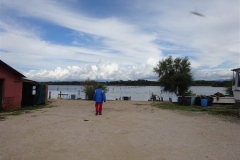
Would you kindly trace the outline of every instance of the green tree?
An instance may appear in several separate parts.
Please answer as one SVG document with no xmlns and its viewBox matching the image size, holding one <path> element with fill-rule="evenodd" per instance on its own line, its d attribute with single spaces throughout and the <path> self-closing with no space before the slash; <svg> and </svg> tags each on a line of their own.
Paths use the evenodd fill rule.
<svg viewBox="0 0 240 160">
<path fill-rule="evenodd" d="M 103 90 L 105 94 L 107 91 L 107 90 L 106 86 L 95 81 L 88 79 L 86 81 L 85 79 L 84 85 L 83 83 L 84 87 L 83 92 L 84 90 L 86 97 L 84 97 L 88 100 L 93 100 L 93 97 L 96 89 L 97 89 L 100 85 Z"/>
<path fill-rule="evenodd" d="M 230 81 L 226 82 L 227 83 L 225 87 L 225 91 L 228 95 L 233 96 L 232 86 L 235 82 L 235 79 L 232 78 Z"/>
<path fill-rule="evenodd" d="M 158 75 L 159 79 L 159 85 L 163 87 L 163 91 L 165 92 L 169 92 L 174 93 L 177 95 L 181 95 L 187 92 L 193 81 L 193 78 L 191 72 L 191 64 L 189 61 L 188 57 L 182 58 L 176 57 L 178 58 L 173 59 L 172 56 L 170 56 L 164 60 L 164 58 L 161 62 L 160 60 L 156 67 L 153 68 L 153 71 Z"/>
</svg>

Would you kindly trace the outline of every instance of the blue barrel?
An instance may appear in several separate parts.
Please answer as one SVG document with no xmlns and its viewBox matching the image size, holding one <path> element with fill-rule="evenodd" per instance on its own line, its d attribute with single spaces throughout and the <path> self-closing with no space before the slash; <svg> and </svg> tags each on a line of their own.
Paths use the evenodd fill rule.
<svg viewBox="0 0 240 160">
<path fill-rule="evenodd" d="M 201 106 L 203 107 L 207 107 L 208 105 L 208 99 L 203 99 L 205 98 L 201 99 Z"/>
</svg>

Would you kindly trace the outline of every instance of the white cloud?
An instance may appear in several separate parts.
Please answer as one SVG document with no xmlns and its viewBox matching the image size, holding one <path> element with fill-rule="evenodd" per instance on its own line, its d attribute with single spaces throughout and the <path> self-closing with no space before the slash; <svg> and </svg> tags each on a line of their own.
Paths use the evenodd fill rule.
<svg viewBox="0 0 240 160">
<path fill-rule="evenodd" d="M 155 31 L 160 35 L 159 40 L 165 41 L 176 44 L 175 46 L 164 46 L 163 49 L 167 47 L 170 51 L 173 47 L 177 47 L 176 54 L 180 51 L 185 52 L 186 47 L 193 50 L 192 52 L 180 53 L 181 55 L 190 56 L 195 56 L 198 63 L 192 65 L 197 66 L 203 66 L 216 67 L 227 61 L 231 61 L 233 66 L 240 66 L 239 59 L 240 55 L 239 51 L 240 41 L 239 37 L 240 37 L 239 23 L 240 19 L 239 10 L 239 1 L 230 2 L 226 0 L 216 1 L 205 1 L 207 0 L 199 1 L 162 1 L 152 0 L 151 3 L 146 3 L 145 1 L 141 1 L 137 6 L 137 12 L 150 13 L 141 19 L 146 19 L 148 23 L 144 22 L 146 26 L 152 29 L 152 27 L 161 29 Z M 194 11 L 195 10 L 205 15 L 205 17 L 199 17 L 191 14 L 190 11 Z M 155 23 L 153 26 L 151 22 Z M 234 54 L 238 52 L 238 55 Z M 154 13 L 152 17 L 152 13 Z"/>
<path fill-rule="evenodd" d="M 194 76 L 196 80 L 230 80 L 232 78 L 232 74 L 231 69 L 233 68 L 227 68 L 223 69 L 195 69 L 193 70 Z"/>
<path fill-rule="evenodd" d="M 44 4 L 45 1 L 39 5 L 31 2 L 27 5 L 16 4 L 15 6 L 6 2 L 9 6 L 20 10 L 24 16 L 36 17 L 41 18 L 74 30 L 97 36 L 103 37 L 103 42 L 108 50 L 93 50 L 89 49 L 84 46 L 79 47 L 63 46 L 55 44 L 45 41 L 31 33 L 32 37 L 22 33 L 28 32 L 28 28 L 26 29 L 21 26 L 17 28 L 12 27 L 7 30 L 10 32 L 4 32 L 1 36 L 3 40 L 2 46 L 4 50 L 13 51 L 9 53 L 19 53 L 15 56 L 28 55 L 36 56 L 32 58 L 46 59 L 43 57 L 48 57 L 48 59 L 56 60 L 61 59 L 70 59 L 73 57 L 78 60 L 85 61 L 97 62 L 100 59 L 94 56 L 100 56 L 104 59 L 112 60 L 117 59 L 123 64 L 132 64 L 144 61 L 146 57 L 145 53 L 150 53 L 154 56 L 158 57 L 161 51 L 157 50 L 155 45 L 151 41 L 155 39 L 155 36 L 148 35 L 140 32 L 138 29 L 131 25 L 125 24 L 114 18 L 112 18 L 101 20 L 84 17 L 68 11 L 60 6 L 50 6 L 54 4 Z M 40 8 L 36 8 L 30 5 L 37 5 L 39 6 L 48 5 L 47 10 Z M 130 61 L 125 59 L 130 57 L 136 57 Z M 111 51 L 117 51 L 118 54 L 112 55 Z M 16 29 L 20 34 L 14 34 Z M 80 44 L 76 41 L 73 41 L 73 44 Z M 9 59 L 6 54 L 4 58 Z M 27 47 L 25 45 L 27 44 L 32 44 Z M 52 14 L 53 11 L 56 14 Z M 57 17 L 51 17 L 57 15 Z M 50 64 L 45 66 L 51 66 Z"/>
<path fill-rule="evenodd" d="M 147 2 L 143 0 L 123 1 L 121 5 L 126 13 L 119 15 L 113 13 L 111 16 L 103 18 L 94 17 L 72 7 L 70 3 L 66 5 L 64 2 L 44 0 L 38 1 L 25 0 L 13 1 L 0 1 L 1 9 L 0 34 L 1 38 L 0 49 L 0 58 L 19 70 L 24 72 L 28 78 L 44 81 L 47 80 L 74 80 L 91 78 L 100 80 L 139 79 L 151 77 L 156 77 L 152 71 L 157 62 L 170 55 L 182 57 L 189 56 L 194 71 L 195 78 L 210 79 L 214 78 L 219 79 L 227 77 L 230 73 L 231 68 L 240 67 L 240 60 L 239 1 L 230 2 L 226 0 L 214 1 L 191 1 L 187 0 L 175 1 L 164 1 L 152 0 Z M 72 39 L 71 44 L 66 44 L 56 43 L 47 39 L 44 26 L 34 24 L 28 19 L 40 20 L 55 25 L 67 28 L 72 32 Z M 205 15 L 205 17 L 200 17 L 190 14 L 193 9 Z M 85 39 L 90 45 L 84 44 L 80 39 Z M 209 69 L 200 69 L 204 67 Z M 98 43 L 95 45 L 91 42 Z"/>
<path fill-rule="evenodd" d="M 101 80 L 99 81 L 105 80 L 103 81 L 110 80 L 135 80 L 140 79 L 143 77 L 147 78 L 148 76 L 155 77 L 155 81 L 157 78 L 152 71 L 153 69 L 153 63 L 149 64 L 150 61 L 148 59 L 145 63 L 131 67 L 123 68 L 125 67 L 120 67 L 118 63 L 109 61 L 105 61 L 101 60 L 95 65 L 86 65 L 82 67 L 74 66 L 69 66 L 65 68 L 57 67 L 56 69 L 52 70 L 32 70 L 28 72 L 24 72 L 24 75 L 28 78 L 33 80 L 42 81 L 51 80 L 49 81 L 64 80 L 85 80 L 89 78 L 93 80 Z"/>
<path fill-rule="evenodd" d="M 10 2 L 6 1 L 5 4 L 6 5 L 20 11 L 23 15 L 23 16 L 43 19 L 64 27 L 72 29 L 76 31 L 83 32 L 104 38 L 103 42 L 107 47 L 115 49 L 124 54 L 128 56 L 137 53 L 141 56 L 147 52 L 157 55 L 162 52 L 154 48 L 158 47 L 151 42 L 156 39 L 156 35 L 142 32 L 139 27 L 129 24 L 122 22 L 115 17 L 111 17 L 104 19 L 99 19 L 87 17 L 83 15 L 76 12 L 71 11 L 67 8 L 63 6 L 52 1 L 25 1 L 29 5 L 25 5 L 19 2 L 14 5 Z M 34 6 L 39 6 L 37 8 Z"/>
</svg>

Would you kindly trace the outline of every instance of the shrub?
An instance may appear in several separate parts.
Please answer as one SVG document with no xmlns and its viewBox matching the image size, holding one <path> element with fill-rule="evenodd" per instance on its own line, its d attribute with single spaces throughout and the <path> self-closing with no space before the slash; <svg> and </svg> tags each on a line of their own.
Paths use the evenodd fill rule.
<svg viewBox="0 0 240 160">
<path fill-rule="evenodd" d="M 86 96 L 85 99 L 89 100 L 93 100 L 93 98 L 95 91 L 99 86 L 100 85 L 105 94 L 107 91 L 107 87 L 102 84 L 99 83 L 95 81 L 88 79 L 84 82 L 84 88 L 83 92 L 84 91 Z"/>
</svg>

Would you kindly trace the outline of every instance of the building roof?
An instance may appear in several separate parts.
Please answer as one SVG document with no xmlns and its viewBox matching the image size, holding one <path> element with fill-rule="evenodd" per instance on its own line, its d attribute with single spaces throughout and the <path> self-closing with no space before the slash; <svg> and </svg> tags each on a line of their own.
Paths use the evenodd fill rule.
<svg viewBox="0 0 240 160">
<path fill-rule="evenodd" d="M 21 81 L 25 83 L 29 83 L 34 85 L 38 85 L 39 83 L 35 81 L 24 78 L 21 80 Z"/>
<path fill-rule="evenodd" d="M 25 77 L 25 76 L 10 66 L 1 60 L 0 61 L 0 67 L 5 68 L 9 70 L 14 74 L 22 78 Z"/>
<path fill-rule="evenodd" d="M 240 70 L 240 68 L 236 68 L 234 69 L 230 70 L 232 71 L 236 71 Z"/>
</svg>

